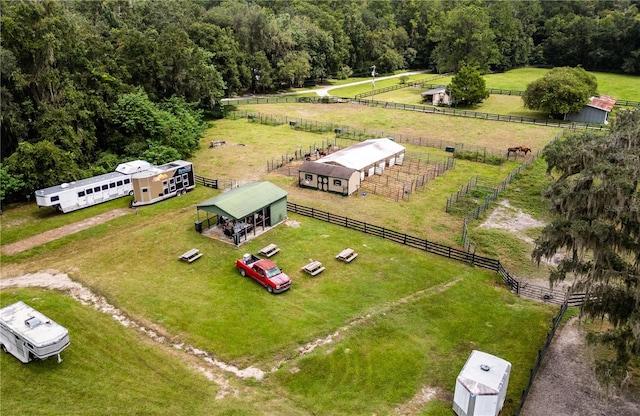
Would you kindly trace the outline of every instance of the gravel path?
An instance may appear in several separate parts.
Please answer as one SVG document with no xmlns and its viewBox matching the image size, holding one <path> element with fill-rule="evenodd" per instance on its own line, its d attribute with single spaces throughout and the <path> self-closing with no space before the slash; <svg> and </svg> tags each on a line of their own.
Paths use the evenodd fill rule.
<svg viewBox="0 0 640 416">
<path fill-rule="evenodd" d="M 556 334 L 549 350 L 535 379 L 521 415 L 528 416 L 640 416 L 640 398 L 624 392 L 611 394 L 608 398 L 600 388 L 591 366 L 591 360 L 588 355 L 585 340 L 585 331 L 579 324 L 577 318 L 571 318 Z"/>
</svg>

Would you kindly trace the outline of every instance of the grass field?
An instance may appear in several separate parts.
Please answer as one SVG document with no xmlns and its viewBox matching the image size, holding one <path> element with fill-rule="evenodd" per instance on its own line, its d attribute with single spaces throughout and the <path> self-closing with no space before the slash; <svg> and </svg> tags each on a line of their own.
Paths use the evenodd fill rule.
<svg viewBox="0 0 640 416">
<path fill-rule="evenodd" d="M 147 339 L 101 314 L 59 294 L 34 290 L 3 290 L 0 299 L 2 306 L 22 298 L 69 328 L 73 345 L 63 353 L 64 361 L 59 365 L 53 360 L 25 365 L 3 354 L 1 386 L 3 414 L 27 413 L 36 408 L 47 414 L 67 413 L 78 408 L 82 414 L 227 414 L 388 414 L 425 386 L 439 390 L 435 414 L 445 414 L 450 405 L 452 383 L 471 348 L 485 349 L 506 358 L 524 371 L 512 372 L 509 407 L 513 410 L 555 309 L 512 296 L 493 274 L 372 237 L 293 215 L 300 227 L 282 225 L 238 250 L 224 243 L 206 239 L 193 231 L 193 203 L 205 196 L 200 188 L 186 196 L 140 210 L 42 247 L 16 263 L 4 265 L 3 277 L 43 269 L 61 270 L 102 296 L 137 322 L 163 328 L 174 343 L 188 343 L 240 368 L 254 366 L 269 373 L 263 381 L 233 379 L 228 382 L 241 393 L 224 400 L 215 400 L 220 388 L 192 368 L 206 365 Z M 285 249 L 274 259 L 294 280 L 293 290 L 277 296 L 268 295 L 264 289 L 237 274 L 232 262 L 245 251 L 253 252 L 272 240 Z M 328 269 L 315 279 L 302 274 L 299 268 L 311 258 L 325 262 Z M 347 245 L 356 248 L 360 257 L 351 264 L 338 263 L 332 255 Z M 176 260 L 177 254 L 194 245 L 205 255 L 191 266 Z M 29 379 L 38 373 L 46 391 L 28 401 L 20 400 L 32 389 Z M 309 354 L 301 355 L 299 348 L 319 338 L 334 338 Z M 143 407 L 134 405 L 145 396 Z"/>
<path fill-rule="evenodd" d="M 72 343 L 59 365 L 54 359 L 25 365 L 9 355 L 1 355 L 0 412 L 4 415 L 32 414 L 151 415 L 330 415 L 395 414 L 398 407 L 413 415 L 450 415 L 455 378 L 473 348 L 509 359 L 513 366 L 504 414 L 513 414 L 557 309 L 512 295 L 496 274 L 371 236 L 295 215 L 263 236 L 238 248 L 195 233 L 196 204 L 221 192 L 199 186 L 195 190 L 13 256 L 1 254 L 2 279 L 43 270 L 61 271 L 108 301 L 130 319 L 165 336 L 161 343 L 58 291 L 7 288 L 0 291 L 0 306 L 22 299 L 70 329 Z M 332 137 L 298 131 L 287 126 L 272 127 L 240 120 L 216 120 L 201 141 L 201 150 L 191 159 L 199 176 L 239 181 L 269 180 L 289 192 L 288 200 L 451 245 L 459 243 L 461 217 L 444 213 L 446 198 L 475 174 L 498 182 L 518 165 L 514 162 L 493 166 L 457 160 L 455 169 L 429 183 L 425 190 L 397 203 L 375 195 L 343 197 L 298 189 L 295 179 L 266 172 L 267 161 L 326 141 Z M 555 137 L 557 129 L 344 105 L 287 105 L 250 105 L 242 108 L 263 113 L 496 148 L 525 144 L 538 150 Z M 0 220 L 1 246 L 129 204 L 126 198 L 64 215 L 27 204 L 5 206 Z M 276 297 L 236 272 L 233 260 L 273 242 L 283 249 L 274 259 L 293 280 L 293 289 Z M 535 218 L 546 219 L 540 191 L 548 181 L 543 162 L 537 162 L 511 185 L 503 197 Z M 473 227 L 472 237 L 485 253 L 502 258 L 514 273 L 537 273 L 523 261 L 531 247 L 499 231 L 484 231 Z M 243 369 L 251 367 L 264 371 L 264 379 L 242 378 L 221 369 L 212 360 Z M 314 279 L 299 271 L 310 259 L 322 261 L 328 268 Z M 348 245 L 358 251 L 360 257 L 350 265 L 338 262 L 333 256 Z M 177 255 L 196 246 L 205 255 L 192 265 L 177 261 Z M 407 145 L 407 153 L 446 154 L 440 150 Z M 210 360 L 185 352 L 185 344 L 206 353 Z M 227 146 L 208 148 L 210 140 L 226 140 Z M 420 403 L 423 391 L 434 391 L 434 399 Z"/>
<path fill-rule="evenodd" d="M 621 100 L 631 100 L 638 101 L 640 96 L 640 82 L 637 76 L 607 73 L 593 72 L 598 82 L 598 93 L 609 95 Z M 483 75 L 487 88 L 524 91 L 529 83 L 541 78 L 547 73 L 549 69 L 537 68 L 520 68 L 501 73 Z M 358 94 L 372 91 L 371 83 L 332 89 L 330 94 L 340 97 L 352 97 Z M 435 78 L 429 74 L 409 76 L 409 81 L 420 81 L 427 80 L 431 84 L 446 85 L 451 81 L 451 77 Z M 379 81 L 376 81 L 375 88 L 380 89 L 401 84 L 398 78 Z M 374 99 L 383 101 L 387 98 L 393 98 L 393 93 L 374 95 Z M 411 102 L 408 97 L 401 98 L 403 93 L 399 93 L 400 102 L 419 104 L 419 102 Z M 489 109 L 477 109 L 476 111 L 492 113 Z M 419 93 L 424 91 L 419 89 L 416 99 L 420 100 Z M 389 101 L 396 102 L 395 98 Z M 406 90 L 404 88 L 395 92 Z M 521 107 L 522 100 L 518 103 Z M 496 114 L 503 114 L 501 111 Z"/>
</svg>

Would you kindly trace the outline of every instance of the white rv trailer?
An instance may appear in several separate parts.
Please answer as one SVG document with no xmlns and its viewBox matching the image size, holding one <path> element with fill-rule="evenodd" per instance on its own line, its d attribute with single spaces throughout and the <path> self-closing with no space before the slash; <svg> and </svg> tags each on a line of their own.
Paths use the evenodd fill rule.
<svg viewBox="0 0 640 416">
<path fill-rule="evenodd" d="M 0 309 L 0 348 L 4 351 L 13 355 L 23 363 L 27 363 L 35 359 L 43 360 L 54 355 L 58 355 L 58 362 L 62 361 L 59 355 L 70 343 L 68 330 L 21 301 Z"/>
<path fill-rule="evenodd" d="M 499 357 L 477 350 L 473 350 L 456 380 L 454 393 L 453 410 L 457 416 L 498 416 L 503 408 L 507 392 L 511 368 L 511 363 Z"/>
<path fill-rule="evenodd" d="M 66 213 L 133 194 L 133 188 L 131 182 L 131 176 L 135 173 L 144 171 L 152 167 L 151 163 L 141 160 L 119 164 L 115 171 L 93 177 L 38 190 L 35 193 L 36 202 L 39 207 L 55 207 L 62 212 Z"/>
<path fill-rule="evenodd" d="M 183 194 L 195 187 L 195 180 L 192 163 L 181 160 L 177 160 L 166 164 L 158 166 L 154 166 L 147 170 L 132 175 L 133 195 L 134 197 L 131 206 L 138 206 L 151 204 L 174 196 Z"/>
</svg>

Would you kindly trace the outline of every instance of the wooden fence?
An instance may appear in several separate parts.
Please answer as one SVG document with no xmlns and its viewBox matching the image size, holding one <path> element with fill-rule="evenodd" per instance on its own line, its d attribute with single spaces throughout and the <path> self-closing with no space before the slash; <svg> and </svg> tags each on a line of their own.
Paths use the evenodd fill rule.
<svg viewBox="0 0 640 416">
<path fill-rule="evenodd" d="M 542 364 L 542 362 L 549 349 L 558 327 L 562 321 L 566 311 L 570 305 L 566 302 L 561 305 L 561 306 L 556 316 L 552 320 L 552 324 L 550 332 L 548 332 L 545 343 L 538 353 L 536 361 L 533 367 L 530 371 L 530 375 L 528 383 L 522 393 L 520 404 L 514 416 L 520 416 L 531 388 L 535 379 L 536 375 Z"/>
<path fill-rule="evenodd" d="M 431 253 L 468 263 L 497 272 L 501 266 L 499 260 L 481 256 L 449 246 L 444 245 L 379 226 L 309 207 L 288 202 L 287 207 L 288 211 L 305 216 L 358 231 L 425 251 Z"/>
<path fill-rule="evenodd" d="M 337 124 L 320 122 L 283 116 L 264 115 L 258 112 L 244 111 L 229 111 L 226 116 L 234 120 L 245 118 L 249 121 L 274 126 L 287 124 L 297 130 L 322 134 L 333 133 L 336 139 L 344 139 L 354 141 L 361 141 L 373 138 L 391 138 L 398 143 L 405 143 L 419 146 L 436 148 L 452 153 L 454 157 L 495 165 L 503 163 L 507 158 L 505 150 L 455 142 L 436 138 L 418 137 L 399 133 L 368 129 L 358 128 Z M 317 148 L 325 148 L 324 145 Z"/>
<path fill-rule="evenodd" d="M 287 201 L 287 210 L 294 213 L 375 236 L 434 254 L 446 257 L 497 272 L 514 293 L 551 304 L 563 304 L 569 302 L 571 306 L 580 306 L 584 300 L 584 294 L 570 293 L 555 289 L 520 282 L 510 274 L 498 260 L 478 255 L 473 252 L 458 249 L 386 228 L 313 208 L 293 203 Z"/>
<path fill-rule="evenodd" d="M 426 89 L 432 89 L 446 87 L 446 85 L 440 84 L 432 84 L 428 82 L 437 78 L 430 78 L 432 79 L 418 80 L 375 90 L 355 95 L 354 98 L 358 99 L 372 96 L 403 88 L 412 87 L 418 87 Z M 486 90 L 490 93 L 488 94 L 518 96 L 523 96 L 525 91 L 505 89 L 489 88 Z M 640 102 L 637 101 L 617 99 L 615 105 L 617 107 L 640 107 Z M 442 75 L 442 77 L 449 76 L 450 74 Z"/>
<path fill-rule="evenodd" d="M 574 122 L 561 120 L 549 119 L 538 119 L 531 117 L 525 117 L 478 112 L 466 110 L 462 110 L 451 107 L 437 107 L 414 104 L 407 104 L 391 102 L 359 99 L 354 99 L 350 102 L 368 106 L 409 111 L 416 111 L 426 113 L 457 116 L 474 118 L 488 120 L 520 123 L 551 127 L 555 127 L 573 129 L 585 129 L 608 130 L 607 126 L 603 124 Z"/>
<path fill-rule="evenodd" d="M 236 180 L 229 180 L 223 181 L 216 179 L 211 179 L 196 175 L 194 175 L 194 179 L 195 183 L 208 187 L 216 189 L 228 189 L 233 188 L 238 186 Z"/>
</svg>

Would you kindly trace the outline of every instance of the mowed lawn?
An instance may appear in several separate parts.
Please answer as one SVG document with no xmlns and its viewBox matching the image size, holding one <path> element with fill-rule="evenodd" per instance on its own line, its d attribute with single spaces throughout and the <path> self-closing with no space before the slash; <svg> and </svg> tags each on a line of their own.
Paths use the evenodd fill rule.
<svg viewBox="0 0 640 416">
<path fill-rule="evenodd" d="M 19 299 L 32 304 L 70 329 L 72 344 L 63 354 L 63 363 L 51 360 L 23 365 L 11 356 L 2 355 L 3 378 L 0 382 L 4 414 L 28 414 L 37 409 L 43 414 L 203 414 L 388 414 L 427 387 L 438 392 L 426 414 L 448 414 L 456 376 L 473 348 L 498 355 L 514 363 L 506 411 L 514 411 L 555 309 L 513 296 L 495 274 L 383 240 L 296 215 L 267 234 L 239 248 L 201 236 L 193 230 L 194 203 L 211 191 L 200 188 L 185 196 L 148 207 L 34 250 L 3 269 L 3 278 L 37 270 L 60 270 L 104 297 L 136 322 L 162 332 L 168 344 L 155 343 L 133 328 L 126 328 L 108 317 L 61 294 L 32 289 L 3 289 L 0 300 L 3 306 Z M 284 249 L 274 259 L 293 278 L 293 289 L 280 295 L 269 295 L 265 289 L 236 273 L 233 260 L 272 241 Z M 169 346 L 189 344 L 239 368 L 256 367 L 267 373 L 263 380 L 241 379 L 214 368 L 206 371 L 217 373 L 230 387 L 210 381 L 201 369 L 208 364 Z M 311 259 L 322 261 L 328 269 L 314 279 L 302 273 L 299 268 Z M 360 256 L 351 264 L 340 263 L 332 257 L 346 245 L 357 250 Z M 191 265 L 176 260 L 179 253 L 197 246 L 205 255 Z M 32 377 L 38 377 L 41 394 L 22 400 L 33 390 Z M 302 349 L 320 340 L 327 340 L 305 355 Z"/>
</svg>

